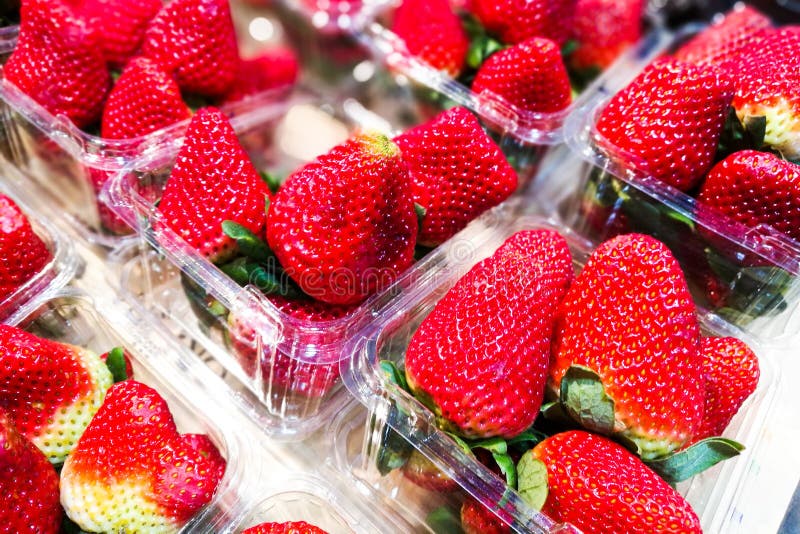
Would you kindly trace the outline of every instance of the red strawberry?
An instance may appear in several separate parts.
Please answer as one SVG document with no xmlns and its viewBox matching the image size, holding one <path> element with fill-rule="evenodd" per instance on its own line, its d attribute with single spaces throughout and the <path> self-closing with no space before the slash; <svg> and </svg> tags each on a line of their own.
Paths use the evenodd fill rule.
<svg viewBox="0 0 800 534">
<path fill-rule="evenodd" d="M 447 0 L 403 0 L 395 12 L 392 26 L 392 30 L 404 41 L 408 50 L 412 55 L 420 57 L 434 68 L 441 70 L 453 77 L 457 77 L 463 68 L 469 47 L 469 41 L 459 19 L 452 10 Z"/>
<path fill-rule="evenodd" d="M 412 263 L 417 229 L 409 176 L 397 146 L 381 134 L 363 134 L 354 137 L 296 171 L 285 181 L 269 208 L 267 236 L 270 246 L 285 270 L 307 294 L 319 300 L 333 304 L 345 305 L 358 303 L 389 284 Z"/>
<path fill-rule="evenodd" d="M 611 146 L 617 157 L 624 158 L 624 165 L 632 166 L 683 191 L 693 188 L 711 167 L 733 93 L 733 84 L 727 75 L 711 66 L 697 66 L 670 59 L 661 59 L 654 62 L 624 89 L 615 95 L 603 110 L 597 124 L 597 130 Z"/>
<path fill-rule="evenodd" d="M 639 42 L 642 36 L 643 18 L 646 4 L 644 0 L 577 0 L 573 31 L 578 47 L 569 57 L 570 66 L 575 69 L 593 69 L 606 70 L 625 49 Z"/>
<path fill-rule="evenodd" d="M 705 438 L 722 435 L 731 420 L 745 401 L 756 389 L 760 374 L 758 358 L 746 343 L 734 337 L 714 337 L 702 339 L 703 366 L 706 386 L 705 411 L 701 426 L 695 434 L 693 441 L 698 441 Z"/>
<path fill-rule="evenodd" d="M 437 493 L 442 493 L 454 491 L 459 487 L 457 482 L 449 477 L 423 454 L 414 448 L 401 469 L 403 476 L 415 485 Z"/>
<path fill-rule="evenodd" d="M 401 149 L 413 183 L 414 201 L 424 207 L 426 211 L 417 241 L 427 246 L 438 245 L 454 235 L 480 214 L 503 201 L 517 189 L 517 175 L 499 148 L 483 130 L 475 116 L 463 107 L 457 107 L 442 113 L 428 123 L 416 127 L 393 139 Z"/>
<path fill-rule="evenodd" d="M 25 0 L 20 11 L 21 20 L 18 44 L 3 68 L 4 77 L 54 115 L 64 115 L 80 128 L 87 126 L 99 119 L 111 81 L 97 39 L 74 14 L 70 8 L 59 0 Z"/>
<path fill-rule="evenodd" d="M 180 91 L 174 77 L 163 70 L 161 66 L 144 57 L 140 57 L 130 62 L 125 69 L 110 93 L 102 115 L 101 133 L 103 138 L 118 139 L 128 139 L 146 135 L 191 117 L 191 110 L 182 99 Z"/>
<path fill-rule="evenodd" d="M 782 159 L 770 153 L 747 150 L 734 153 L 714 166 L 708 174 L 701 188 L 698 199 L 703 205 L 709 206 L 735 220 L 750 227 L 766 224 L 796 240 L 800 240 L 800 166 Z"/>
<path fill-rule="evenodd" d="M 303 521 L 293 521 L 280 523 L 276 522 L 266 522 L 243 530 L 241 534 L 327 534 L 327 532 L 318 527 Z"/>
<path fill-rule="evenodd" d="M 0 408 L 0 490 L 3 496 L 3 506 L 0 506 L 0 524 L 6 533 L 57 534 L 60 530 L 62 513 L 59 501 L 59 480 L 58 475 L 43 453 L 17 431 L 8 415 Z"/>
<path fill-rule="evenodd" d="M 467 497 L 462 504 L 460 513 L 461 525 L 465 534 L 507 534 L 511 532 L 510 527 L 499 519 L 496 515 L 487 509 L 483 504 L 471 497 Z"/>
<path fill-rule="evenodd" d="M 649 534 L 657 532 L 663 534 L 702 533 L 698 517 L 684 498 L 629 451 L 607 438 L 581 431 L 571 431 L 558 434 L 544 440 L 523 456 L 523 461 L 542 462 L 546 468 L 548 493 L 542 511 L 556 521 L 569 523 L 587 534 L 611 533 Z"/>
<path fill-rule="evenodd" d="M 549 385 L 557 392 L 570 365 L 587 367 L 598 375 L 606 394 L 614 401 L 613 431 L 636 443 L 645 459 L 661 456 L 680 447 L 692 437 L 699 426 L 703 412 L 704 385 L 699 341 L 700 335 L 695 308 L 680 266 L 665 245 L 651 237 L 638 234 L 626 234 L 605 242 L 596 248 L 559 307 L 553 343 Z"/>
<path fill-rule="evenodd" d="M 42 450 L 52 463 L 60 463 L 70 453 L 94 414 L 99 409 L 113 380 L 108 369 L 97 355 L 85 349 L 44 339 L 12 326 L 0 325 L 0 407 L 8 412 L 18 430 Z"/>
<path fill-rule="evenodd" d="M 132 229 L 112 210 L 110 206 L 100 200 L 103 189 L 108 180 L 118 171 L 107 171 L 95 168 L 90 168 L 88 174 L 95 197 L 95 203 L 101 230 L 114 235 L 124 235 L 132 233 Z"/>
<path fill-rule="evenodd" d="M 230 89 L 235 79 L 239 60 L 238 48 L 228 0 L 171 0 L 159 12 L 147 28 L 142 49 L 143 54 L 162 64 L 166 70 L 175 74 L 179 87 L 184 91 L 211 97 L 223 96 Z"/>
<path fill-rule="evenodd" d="M 176 531 L 210 501 L 224 472 L 226 463 L 214 445 L 205 436 L 179 435 L 166 402 L 155 390 L 139 382 L 128 380 L 112 386 L 104 403 L 81 438 L 76 448 L 66 461 L 61 474 L 61 502 L 68 516 L 84 530 L 99 532 Z"/>
<path fill-rule="evenodd" d="M 257 56 L 239 61 L 236 78 L 227 94 L 221 99 L 225 102 L 234 102 L 255 94 L 272 89 L 292 85 L 296 82 L 299 72 L 298 58 L 293 50 L 287 47 L 276 47 L 264 51 Z"/>
<path fill-rule="evenodd" d="M 472 0 L 471 7 L 474 14 L 489 32 L 498 36 L 500 40 L 508 44 L 516 44 L 536 36 L 550 39 L 562 46 L 572 35 L 573 21 L 577 0 Z"/>
<path fill-rule="evenodd" d="M 481 66 L 477 72 L 471 88 L 476 93 L 491 92 L 501 97 L 521 110 L 526 112 L 549 113 L 561 111 L 571 103 L 571 91 L 570 82 L 557 44 L 549 39 L 534 37 L 514 46 L 491 55 Z"/>
<path fill-rule="evenodd" d="M 4 195 L 0 194 L 0 302 L 5 300 L 42 270 L 52 260 L 52 255 L 47 246 L 35 232 L 27 218 L 13 200 Z"/>
<path fill-rule="evenodd" d="M 470 438 L 499 436 L 509 438 L 521 433 L 533 423 L 542 402 L 555 309 L 573 277 L 572 259 L 566 241 L 553 230 L 522 231 L 512 236 L 489 258 L 477 264 L 448 291 L 422 323 L 411 339 L 406 356 L 406 377 L 412 392 L 441 418 L 444 427 Z"/>
<path fill-rule="evenodd" d="M 214 108 L 205 108 L 198 111 L 191 120 L 170 176 L 165 186 L 159 206 L 164 222 L 201 254 L 214 262 L 222 262 L 236 251 L 235 241 L 224 234 L 221 225 L 226 220 L 234 221 L 257 234 L 263 231 L 265 223 L 265 199 L 271 194 L 238 140 L 232 126 L 224 114 Z"/>
</svg>

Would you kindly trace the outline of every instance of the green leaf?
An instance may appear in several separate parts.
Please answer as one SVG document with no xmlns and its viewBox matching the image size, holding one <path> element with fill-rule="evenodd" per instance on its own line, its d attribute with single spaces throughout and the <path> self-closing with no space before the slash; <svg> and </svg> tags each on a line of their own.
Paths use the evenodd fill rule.
<svg viewBox="0 0 800 534">
<path fill-rule="evenodd" d="M 561 50 L 561 55 L 565 58 L 575 52 L 580 45 L 579 41 L 575 39 L 569 39 L 562 45 Z"/>
<path fill-rule="evenodd" d="M 227 236 L 235 240 L 241 253 L 245 256 L 256 262 L 268 262 L 274 255 L 266 242 L 242 225 L 233 221 L 222 221 L 222 227 L 223 233 Z"/>
<path fill-rule="evenodd" d="M 451 432 L 445 431 L 459 446 L 461 449 L 469 455 L 472 456 L 472 446 L 463 438 Z"/>
<path fill-rule="evenodd" d="M 493 54 L 505 48 L 503 44 L 495 39 L 487 35 L 481 35 L 472 39 L 467 55 L 467 65 L 473 69 L 479 69 L 486 59 Z"/>
<path fill-rule="evenodd" d="M 433 532 L 453 534 L 464 534 L 461 524 L 460 515 L 456 515 L 453 510 L 446 506 L 442 506 L 435 509 L 428 514 L 425 521 Z"/>
<path fill-rule="evenodd" d="M 414 204 L 414 208 L 417 219 L 418 227 L 418 231 L 421 232 L 426 214 L 427 211 L 425 207 L 420 204 L 415 202 Z"/>
<path fill-rule="evenodd" d="M 494 437 L 490 438 L 470 442 L 470 448 L 482 448 L 494 454 L 506 454 L 508 450 L 506 439 L 499 437 Z"/>
<path fill-rule="evenodd" d="M 533 455 L 532 451 L 527 451 L 521 458 L 517 465 L 518 483 L 517 488 L 519 493 L 523 500 L 536 510 L 541 510 L 547 498 L 548 492 L 548 479 L 546 465 Z"/>
<path fill-rule="evenodd" d="M 671 484 L 675 484 L 698 474 L 722 461 L 740 454 L 744 446 L 733 440 L 717 437 L 711 437 L 698 442 L 685 449 L 670 454 L 658 459 L 646 462 L 648 466 L 658 473 L 665 480 Z"/>
<path fill-rule="evenodd" d="M 124 350 L 122 347 L 115 347 L 108 352 L 105 363 L 112 375 L 114 383 L 120 382 L 128 379 Z"/>
<path fill-rule="evenodd" d="M 560 400 L 543 404 L 540 409 L 541 415 L 547 420 L 567 427 L 571 427 L 575 425 L 575 422 L 565 410 L 560 401 Z"/>
<path fill-rule="evenodd" d="M 397 419 L 404 416 L 395 405 L 391 405 L 386 422 L 381 430 L 381 438 L 376 460 L 376 466 L 383 477 L 392 471 L 405 465 L 414 449 L 410 442 L 392 428 L 392 423 Z"/>
<path fill-rule="evenodd" d="M 277 193 L 282 183 L 282 179 L 266 171 L 259 171 L 259 175 L 264 183 L 265 183 L 272 194 Z"/>
<path fill-rule="evenodd" d="M 241 257 L 220 266 L 219 265 L 220 270 L 236 282 L 238 285 L 243 286 L 249 284 L 249 272 L 246 266 L 247 262 L 247 258 Z"/>
<path fill-rule="evenodd" d="M 516 467 L 510 455 L 497 453 L 492 453 L 492 456 L 495 462 L 498 466 L 505 477 L 507 485 L 513 488 L 517 486 L 517 474 Z"/>
<path fill-rule="evenodd" d="M 601 434 L 610 435 L 614 430 L 614 401 L 606 393 L 599 375 L 587 367 L 572 364 L 561 380 L 560 399 L 561 403 L 567 413 L 584 428 Z"/>
<path fill-rule="evenodd" d="M 527 450 L 532 448 L 547 437 L 547 434 L 532 428 L 516 436 L 507 440 L 506 441 L 508 448 Z"/>
<path fill-rule="evenodd" d="M 395 364 L 395 363 L 389 360 L 381 360 L 379 364 L 380 368 L 391 382 L 397 385 L 406 391 L 410 391 L 404 372 L 399 369 Z"/>
</svg>

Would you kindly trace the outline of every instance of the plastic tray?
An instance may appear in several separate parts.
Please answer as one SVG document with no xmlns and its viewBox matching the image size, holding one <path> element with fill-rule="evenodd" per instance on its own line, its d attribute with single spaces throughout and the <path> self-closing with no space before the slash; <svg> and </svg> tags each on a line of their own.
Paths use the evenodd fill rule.
<svg viewBox="0 0 800 534">
<path fill-rule="evenodd" d="M 376 466 L 382 438 L 389 426 L 458 483 L 461 489 L 495 510 L 500 502 L 514 522 L 513 528 L 520 532 L 564 532 L 570 525 L 559 525 L 529 507 L 494 474 L 463 451 L 452 439 L 436 427 L 433 414 L 406 392 L 387 382 L 378 362 L 387 358 L 402 366 L 405 350 L 413 333 L 438 300 L 473 265 L 493 252 L 508 237 L 521 229 L 552 228 L 559 230 L 569 242 L 579 269 L 592 249 L 590 244 L 552 221 L 530 216 L 513 217 L 513 207 L 500 207 L 475 221 L 456 238 L 421 262 L 397 282 L 404 288 L 394 301 L 373 311 L 378 318 L 349 343 L 354 362 L 343 378 L 347 387 L 368 409 L 367 425 L 360 426 L 351 418 L 341 418 L 336 435 L 340 467 L 386 494 L 398 497 L 408 513 L 423 521 L 437 507 L 458 505 L 459 495 L 445 498 L 412 485 L 397 471 L 382 477 Z M 678 488 L 694 507 L 706 532 L 728 532 L 727 527 L 758 503 L 738 498 L 751 481 L 758 477 L 760 463 L 759 447 L 766 430 L 778 384 L 778 376 L 764 347 L 713 315 L 701 314 L 703 334 L 732 335 L 745 339 L 759 356 L 762 374 L 758 388 L 732 421 L 724 435 L 747 446 L 742 454 L 680 484 Z M 458 507 L 451 511 L 458 518 Z"/>
</svg>

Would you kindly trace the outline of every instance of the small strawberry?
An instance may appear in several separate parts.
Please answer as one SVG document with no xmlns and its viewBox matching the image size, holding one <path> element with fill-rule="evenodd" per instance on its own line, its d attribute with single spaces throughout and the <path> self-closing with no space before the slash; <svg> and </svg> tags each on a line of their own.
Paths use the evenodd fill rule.
<svg viewBox="0 0 800 534">
<path fill-rule="evenodd" d="M 193 117 L 188 127 L 175 164 L 165 186 L 159 206 L 164 222 L 202 255 L 214 262 L 222 262 L 236 251 L 236 242 L 222 232 L 222 223 L 227 220 L 235 221 L 255 233 L 262 233 L 265 223 L 264 202 L 271 194 L 238 140 L 232 126 L 223 113 L 214 108 L 206 108 L 198 111 Z"/>
<path fill-rule="evenodd" d="M 8 414 L 0 408 L 0 490 L 3 496 L 3 504 L 0 508 L 0 522 L 3 532 L 16 533 L 57 534 L 60 530 L 62 513 L 59 501 L 59 481 L 58 474 L 41 451 L 22 435 L 17 432 Z"/>
<path fill-rule="evenodd" d="M 615 533 L 648 534 L 654 533 L 673 534 L 701 533 L 700 521 L 688 502 L 675 490 L 626 449 L 607 438 L 582 431 L 568 431 L 545 439 L 523 456 L 521 463 L 545 465 L 544 478 L 537 482 L 546 483 L 547 494 L 542 511 L 557 522 L 569 523 L 586 534 Z"/>
<path fill-rule="evenodd" d="M 499 519 L 495 514 L 490 511 L 481 503 L 472 497 L 466 497 L 462 504 L 460 512 L 461 526 L 465 534 L 509 534 L 511 531 L 510 527 Z"/>
<path fill-rule="evenodd" d="M 438 493 L 452 492 L 459 488 L 458 483 L 443 472 L 430 460 L 423 454 L 414 448 L 401 469 L 403 476 L 417 486 Z"/>
<path fill-rule="evenodd" d="M 296 81 L 299 74 L 299 64 L 297 56 L 291 48 L 285 47 L 275 47 L 264 51 L 254 57 L 239 60 L 236 77 L 230 89 L 221 100 L 225 102 L 234 102 L 261 92 L 285 86 L 292 86 Z"/>
<path fill-rule="evenodd" d="M 142 48 L 142 53 L 159 63 L 169 72 L 174 72 L 179 86 L 184 91 L 210 97 L 219 97 L 229 91 L 235 79 L 239 60 L 238 48 L 228 0 L 171 0 L 159 12 L 148 26 Z"/>
<path fill-rule="evenodd" d="M 555 392 L 559 391 L 564 377 L 572 365 L 587 368 L 597 375 L 605 393 L 613 402 L 613 420 L 603 422 L 581 417 L 580 422 L 591 429 L 618 434 L 635 443 L 645 459 L 662 456 L 680 447 L 690 439 L 699 427 L 703 412 L 704 384 L 700 351 L 700 334 L 694 304 L 681 268 L 667 247 L 653 238 L 638 234 L 626 234 L 605 242 L 596 249 L 566 295 L 558 311 L 552 350 L 549 385 Z"/>
<path fill-rule="evenodd" d="M 682 191 L 691 190 L 711 167 L 734 90 L 732 82 L 727 75 L 711 66 L 697 66 L 671 59 L 659 59 L 649 66 L 624 89 L 615 95 L 603 110 L 597 122 L 597 129 L 615 156 L 623 159 L 623 164 L 631 166 Z"/>
<path fill-rule="evenodd" d="M 408 50 L 412 55 L 420 57 L 434 68 L 441 70 L 453 77 L 457 77 L 463 68 L 470 44 L 466 33 L 462 27 L 459 17 L 453 12 L 448 0 L 403 0 L 395 12 L 392 27 L 393 32 L 403 39 Z"/>
<path fill-rule="evenodd" d="M 113 235 L 125 235 L 134 232 L 127 223 L 114 212 L 110 206 L 101 200 L 101 194 L 106 184 L 110 178 L 114 176 L 117 171 L 107 171 L 95 168 L 89 168 L 89 178 L 95 198 L 95 205 L 101 229 Z"/>
<path fill-rule="evenodd" d="M 361 134 L 334 148 L 289 176 L 270 205 L 267 226 L 267 241 L 283 267 L 305 292 L 316 299 L 333 304 L 344 305 L 359 303 L 381 288 L 387 286 L 412 263 L 417 229 L 417 219 L 414 208 L 408 171 L 401 158 L 399 148 L 385 136 L 378 134 Z"/>
<path fill-rule="evenodd" d="M 557 44 L 549 39 L 533 37 L 507 49 L 492 54 L 481 66 L 476 73 L 471 89 L 476 93 L 491 92 L 501 97 L 524 112 L 549 113 L 561 111 L 571 103 L 571 90 L 569 78 Z"/>
<path fill-rule="evenodd" d="M 64 115 L 80 128 L 86 127 L 99 119 L 105 99 L 112 82 L 95 35 L 90 32 L 81 20 L 77 18 L 69 7 L 60 0 L 27 0 L 21 7 L 21 21 L 17 46 L 3 67 L 3 76 L 53 115 Z"/>
<path fill-rule="evenodd" d="M 550 39 L 562 46 L 572 35 L 573 21 L 577 0 L 472 0 L 471 5 L 472 12 L 489 32 L 495 34 L 506 44 L 516 44 L 536 36 Z"/>
<path fill-rule="evenodd" d="M 205 435 L 179 435 L 166 402 L 155 390 L 139 382 L 127 380 L 112 386 L 104 403 L 81 438 L 76 448 L 66 461 L 61 473 L 61 502 L 69 518 L 85 530 L 95 532 L 159 532 L 176 531 L 210 501 L 225 470 L 226 462 Z"/>
<path fill-rule="evenodd" d="M 328 534 L 322 529 L 304 521 L 291 521 L 289 522 L 265 522 L 243 530 L 241 534 Z"/>
<path fill-rule="evenodd" d="M 571 68 L 578 70 L 595 69 L 599 71 L 607 69 L 625 49 L 639 42 L 642 36 L 643 18 L 646 4 L 644 0 L 578 0 L 575 9 L 575 16 L 573 29 L 577 47 L 569 56 L 569 64 Z"/>
<path fill-rule="evenodd" d="M 40 237 L 35 233 L 28 219 L 12 199 L 0 193 L 0 302 L 5 300 L 42 270 L 52 259 L 52 254 Z"/>
<path fill-rule="evenodd" d="M 436 246 L 454 235 L 480 214 L 509 197 L 517 189 L 517 175 L 497 145 L 484 131 L 475 116 L 463 107 L 457 107 L 442 113 L 429 122 L 411 129 L 393 139 L 401 150 L 413 183 L 414 201 L 426 210 L 417 240 L 421 245 Z"/>
<path fill-rule="evenodd" d="M 42 450 L 52 463 L 60 463 L 70 453 L 94 414 L 99 409 L 112 382 L 112 376 L 108 369 L 97 355 L 85 349 L 44 339 L 12 326 L 0 325 L 0 407 L 8 412 L 18 430 Z"/>
<path fill-rule="evenodd" d="M 572 259 L 566 241 L 553 230 L 521 231 L 511 237 L 489 258 L 477 264 L 448 291 L 422 323 L 411 339 L 406 354 L 406 378 L 411 391 L 440 417 L 443 427 L 469 438 L 512 437 L 524 431 L 533 423 L 542 402 L 555 309 L 573 277 Z"/>
</svg>

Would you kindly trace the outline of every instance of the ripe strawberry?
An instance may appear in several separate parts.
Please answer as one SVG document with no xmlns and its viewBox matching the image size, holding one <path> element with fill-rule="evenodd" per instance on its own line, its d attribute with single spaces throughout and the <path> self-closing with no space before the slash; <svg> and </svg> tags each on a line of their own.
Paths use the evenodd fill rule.
<svg viewBox="0 0 800 534">
<path fill-rule="evenodd" d="M 507 534 L 511 532 L 510 527 L 499 519 L 496 515 L 487 509 L 483 504 L 471 497 L 466 497 L 462 504 L 460 512 L 461 525 L 465 534 Z"/>
<path fill-rule="evenodd" d="M 655 533 L 702 533 L 699 519 L 684 498 L 629 451 L 609 439 L 582 431 L 568 431 L 545 439 L 527 453 L 530 460 L 543 462 L 546 467 L 548 494 L 542 511 L 556 521 L 570 523 L 586 534 L 596 534 L 614 532 L 636 534 Z"/>
<path fill-rule="evenodd" d="M 66 461 L 61 474 L 61 502 L 69 518 L 85 530 L 96 532 L 149 532 L 176 531 L 210 501 L 224 472 L 226 463 L 214 445 L 204 436 L 179 434 L 165 400 L 154 390 L 138 381 L 126 380 L 112 386 L 104 403 L 81 438 L 76 448 Z"/>
<path fill-rule="evenodd" d="M 8 412 L 18 430 L 42 450 L 52 463 L 60 463 L 70 453 L 94 414 L 99 408 L 112 382 L 111 374 L 98 355 L 81 348 L 44 339 L 12 326 L 0 325 L 0 407 Z"/>
<path fill-rule="evenodd" d="M 112 139 L 128 139 L 146 135 L 191 117 L 191 110 L 182 99 L 180 90 L 173 76 L 163 70 L 161 66 L 144 57 L 139 57 L 129 63 L 111 91 L 102 115 L 101 132 L 102 137 Z"/>
<path fill-rule="evenodd" d="M 224 234 L 221 225 L 226 220 L 235 221 L 256 234 L 262 232 L 265 224 L 264 201 L 271 195 L 269 191 L 238 140 L 232 126 L 223 113 L 214 108 L 203 108 L 194 115 L 188 127 L 174 167 L 164 189 L 159 206 L 164 222 L 198 252 L 213 262 L 222 262 L 236 251 L 236 242 Z"/>
<path fill-rule="evenodd" d="M 403 0 L 395 12 L 392 27 L 393 32 L 403 39 L 408 50 L 412 55 L 420 57 L 434 68 L 441 70 L 453 77 L 457 77 L 463 68 L 469 47 L 469 40 L 458 16 L 452 11 L 448 0 Z"/>
<path fill-rule="evenodd" d="M 0 523 L 4 532 L 15 533 L 57 534 L 60 530 L 61 520 L 61 507 L 59 501 L 59 480 L 58 475 L 43 453 L 22 435 L 17 432 L 8 414 L 0 408 L 0 489 L 4 502 L 0 509 Z"/>
<path fill-rule="evenodd" d="M 457 107 L 442 113 L 431 121 L 411 129 L 393 139 L 401 150 L 412 180 L 414 201 L 426 209 L 417 241 L 427 246 L 436 246 L 454 235 L 480 214 L 509 197 L 517 189 L 517 175 L 493 140 L 485 133 L 475 116 L 463 107 Z"/>
<path fill-rule="evenodd" d="M 573 277 L 572 261 L 566 241 L 553 230 L 521 231 L 512 236 L 489 258 L 477 264 L 448 291 L 422 323 L 411 339 L 406 356 L 406 377 L 411 391 L 440 417 L 445 428 L 470 438 L 513 437 L 530 427 L 537 415 L 543 396 L 555 309 Z"/>
<path fill-rule="evenodd" d="M 52 260 L 52 255 L 47 246 L 35 232 L 27 218 L 13 200 L 4 195 L 0 194 L 0 302 L 4 301 L 41 271 Z"/>
<path fill-rule="evenodd" d="M 758 358 L 746 343 L 734 337 L 703 338 L 702 343 L 703 369 L 705 376 L 706 389 L 704 418 L 692 441 L 698 441 L 705 438 L 722 435 L 728 425 L 743 403 L 756 389 L 760 374 Z"/>
<path fill-rule="evenodd" d="M 709 206 L 735 220 L 750 227 L 767 224 L 795 240 L 800 240 L 800 166 L 782 159 L 770 153 L 747 150 L 743 150 L 733 154 L 715 165 L 708 174 L 699 192 L 698 199 L 704 206 Z"/>
<path fill-rule="evenodd" d="M 303 521 L 292 521 L 283 523 L 273 522 L 266 522 L 243 530 L 241 534 L 327 534 L 327 532 L 320 528 Z"/>
<path fill-rule="evenodd" d="M 54 115 L 64 115 L 80 128 L 87 126 L 99 119 L 111 80 L 96 38 L 61 0 L 26 0 L 21 7 L 21 18 L 18 44 L 3 68 L 4 77 Z"/>
<path fill-rule="evenodd" d="M 172 0 L 159 11 L 148 27 L 142 47 L 142 53 L 159 63 L 169 72 L 174 72 L 179 86 L 184 91 L 210 97 L 222 96 L 230 89 L 235 79 L 239 60 L 238 48 L 228 0 Z"/>
<path fill-rule="evenodd" d="M 704 385 L 699 341 L 700 337 L 695 308 L 680 266 L 665 245 L 653 238 L 638 234 L 626 234 L 605 242 L 596 249 L 566 295 L 558 311 L 552 350 L 549 386 L 559 392 L 562 379 L 571 365 L 585 366 L 597 374 L 606 394 L 614 401 L 613 430 L 639 446 L 644 459 L 662 456 L 680 447 L 693 436 L 700 424 L 703 412 Z"/>
<path fill-rule="evenodd" d="M 269 209 L 267 228 L 268 242 L 284 269 L 308 295 L 324 302 L 342 305 L 359 303 L 381 288 L 387 286 L 412 263 L 417 229 L 409 176 L 397 146 L 382 134 L 361 134 L 334 148 L 289 176 L 277 194 Z"/>
<path fill-rule="evenodd" d="M 578 0 L 575 9 L 575 17 L 573 25 L 574 37 L 578 45 L 576 49 L 569 57 L 569 65 L 576 70 L 591 69 L 606 70 L 625 49 L 639 42 L 642 36 L 643 18 L 646 4 L 644 0 Z"/>
<path fill-rule="evenodd" d="M 534 37 L 514 46 L 491 55 L 481 66 L 477 72 L 471 88 L 476 93 L 490 92 L 496 94 L 523 111 L 538 113 L 550 113 L 564 110 L 571 102 L 571 90 L 569 78 L 557 44 L 549 39 Z"/>
<path fill-rule="evenodd" d="M 276 47 L 264 51 L 255 57 L 239 60 L 236 77 L 230 89 L 222 99 L 223 103 L 238 101 L 248 96 L 254 95 L 264 91 L 294 84 L 298 78 L 299 68 L 298 58 L 293 50 L 287 47 Z"/>
<path fill-rule="evenodd" d="M 471 7 L 473 13 L 488 31 L 496 35 L 506 44 L 516 44 L 536 36 L 550 39 L 562 46 L 572 35 L 573 21 L 577 0 L 472 0 Z"/>
<path fill-rule="evenodd" d="M 597 130 L 611 146 L 615 156 L 624 159 L 624 165 L 633 166 L 649 175 L 683 191 L 692 189 L 711 167 L 730 103 L 733 97 L 733 84 L 727 75 L 711 66 L 697 66 L 671 59 L 659 59 L 649 66 L 624 89 L 615 95 L 603 110 L 597 124 Z"/>
</svg>

